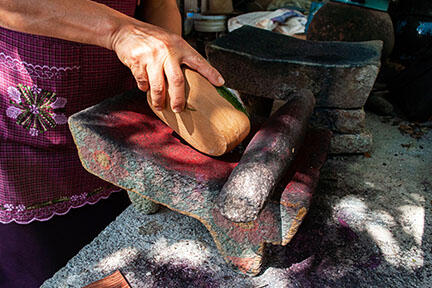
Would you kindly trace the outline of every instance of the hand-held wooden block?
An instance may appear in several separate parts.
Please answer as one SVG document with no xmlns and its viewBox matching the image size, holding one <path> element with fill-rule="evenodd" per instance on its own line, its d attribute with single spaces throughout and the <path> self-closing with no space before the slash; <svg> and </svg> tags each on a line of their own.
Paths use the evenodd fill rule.
<svg viewBox="0 0 432 288">
<path fill-rule="evenodd" d="M 175 131 L 187 142 L 196 149 L 206 154 L 214 156 L 219 156 L 235 148 L 248 134 L 250 130 L 250 122 L 245 112 L 235 107 L 236 102 L 232 103 L 223 97 L 213 85 L 206 79 L 198 73 L 189 69 L 184 70 L 186 86 L 185 92 L 186 98 L 186 105 L 184 110 L 180 113 L 174 113 L 169 105 L 170 95 L 167 93 L 165 102 L 167 103 L 165 107 L 162 111 L 156 111 L 151 103 L 151 95 L 149 91 L 147 94 L 147 99 L 150 106 L 154 113 L 164 122 Z M 220 90 L 221 92 L 229 92 L 224 90 Z"/>
</svg>

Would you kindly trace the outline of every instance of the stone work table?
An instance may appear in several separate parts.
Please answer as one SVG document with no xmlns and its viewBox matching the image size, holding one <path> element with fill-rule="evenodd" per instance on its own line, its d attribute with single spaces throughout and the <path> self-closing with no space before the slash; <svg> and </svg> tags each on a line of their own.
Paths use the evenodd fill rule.
<svg viewBox="0 0 432 288">
<path fill-rule="evenodd" d="M 241 272 L 254 275 L 260 272 L 265 243 L 286 245 L 294 235 L 308 210 L 311 198 L 319 177 L 319 170 L 326 159 L 331 134 L 325 130 L 309 130 L 302 148 L 282 183 L 274 193 L 273 199 L 269 200 L 256 221 L 240 224 L 229 221 L 223 217 L 212 203 L 232 170 L 240 159 L 241 153 L 235 151 L 219 158 L 212 158 L 195 150 L 175 136 L 172 130 L 154 116 L 147 104 L 145 95 L 140 92 L 133 90 L 110 99 L 74 115 L 68 120 L 83 166 L 90 172 L 105 180 L 154 202 L 197 219 L 210 231 L 218 249 L 227 262 Z"/>
</svg>

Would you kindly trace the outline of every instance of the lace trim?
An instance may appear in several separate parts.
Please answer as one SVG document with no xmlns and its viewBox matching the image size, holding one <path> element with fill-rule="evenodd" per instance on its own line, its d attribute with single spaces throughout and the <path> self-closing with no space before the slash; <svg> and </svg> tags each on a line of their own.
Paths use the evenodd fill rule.
<svg viewBox="0 0 432 288">
<path fill-rule="evenodd" d="M 81 67 L 76 65 L 72 66 L 60 67 L 43 65 L 43 66 L 39 65 L 35 65 L 12 57 L 0 51 L 0 65 L 1 65 L 7 68 L 18 72 L 27 73 L 33 78 L 48 79 L 57 78 L 61 78 L 68 73 L 77 72 Z"/>
<path fill-rule="evenodd" d="M 99 187 L 98 192 L 86 193 L 69 197 L 65 197 L 52 201 L 29 206 L 8 204 L 0 204 L 0 223 L 6 224 L 13 222 L 20 224 L 28 224 L 34 221 L 46 221 L 50 219 L 55 215 L 64 215 L 68 213 L 71 208 L 78 208 L 88 204 L 96 204 L 99 200 L 108 198 L 112 193 L 121 191 L 123 189 L 105 190 L 101 192 Z"/>
</svg>

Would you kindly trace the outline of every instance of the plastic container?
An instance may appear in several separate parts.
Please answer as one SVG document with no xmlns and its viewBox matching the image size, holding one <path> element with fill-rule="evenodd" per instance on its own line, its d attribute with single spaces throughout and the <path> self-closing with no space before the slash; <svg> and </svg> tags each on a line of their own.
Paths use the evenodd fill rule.
<svg viewBox="0 0 432 288">
<path fill-rule="evenodd" d="M 224 15 L 207 15 L 195 14 L 194 17 L 194 27 L 195 31 L 202 32 L 212 33 L 223 32 L 226 30 L 226 21 L 227 17 Z"/>
<path fill-rule="evenodd" d="M 195 13 L 193 11 L 189 11 L 186 15 L 184 22 L 183 31 L 184 35 L 189 35 L 193 30 L 194 17 Z"/>
</svg>

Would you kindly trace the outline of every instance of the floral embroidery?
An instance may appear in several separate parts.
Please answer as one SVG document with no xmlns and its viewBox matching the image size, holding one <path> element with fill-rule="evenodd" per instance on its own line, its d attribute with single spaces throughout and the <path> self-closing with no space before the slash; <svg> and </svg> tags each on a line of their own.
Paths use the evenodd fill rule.
<svg viewBox="0 0 432 288">
<path fill-rule="evenodd" d="M 53 215 L 63 215 L 68 212 L 72 208 L 80 207 L 86 204 L 95 204 L 101 199 L 107 199 L 111 193 L 121 191 L 121 189 L 107 189 L 103 187 L 99 187 L 88 193 L 82 193 L 78 195 L 66 196 L 49 201 L 32 204 L 28 205 L 7 203 L 0 203 L 0 223 L 6 224 L 11 222 L 15 222 L 21 224 L 28 224 L 34 220 L 43 221 L 49 220 Z"/>
<path fill-rule="evenodd" d="M 3 205 L 4 209 L 5 210 L 9 212 L 10 212 L 14 209 L 14 205 L 12 204 L 5 204 Z"/>
<path fill-rule="evenodd" d="M 16 205 L 8 203 L 0 204 L 0 209 L 9 212 L 15 211 L 18 212 L 23 212 L 26 210 L 32 210 L 41 208 L 55 204 L 59 203 L 68 202 L 68 201 L 82 203 L 87 201 L 91 197 L 97 194 L 99 194 L 105 191 L 103 187 L 99 187 L 88 193 L 85 192 L 77 195 L 73 195 L 69 197 L 66 196 L 53 200 L 28 206 L 21 204 Z"/>
<path fill-rule="evenodd" d="M 72 196 L 71 195 L 70 200 L 74 202 L 84 200 L 87 198 L 87 193 L 81 193 L 83 194 L 75 195 Z"/>
<path fill-rule="evenodd" d="M 20 204 L 15 207 L 18 212 L 22 212 L 27 208 L 22 204 Z"/>
<path fill-rule="evenodd" d="M 11 106 L 8 107 L 5 114 L 12 119 L 16 119 L 16 123 L 28 130 L 31 136 L 37 136 L 46 132 L 48 129 L 56 127 L 56 125 L 63 125 L 67 123 L 67 117 L 62 113 L 56 113 L 58 109 L 64 108 L 68 100 L 62 97 L 57 97 L 55 93 L 44 90 L 36 86 L 29 87 L 25 85 L 20 84 L 16 87 L 8 87 L 8 93 Z"/>
<path fill-rule="evenodd" d="M 12 204 L 8 203 L 5 204 L 4 203 L 2 208 L 0 204 L 0 209 L 4 210 L 8 212 L 11 212 L 15 210 L 18 212 L 22 212 L 26 210 L 27 208 L 22 204 L 20 204 L 16 206 Z"/>
</svg>

